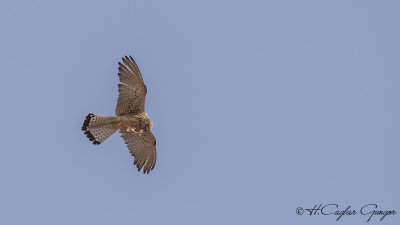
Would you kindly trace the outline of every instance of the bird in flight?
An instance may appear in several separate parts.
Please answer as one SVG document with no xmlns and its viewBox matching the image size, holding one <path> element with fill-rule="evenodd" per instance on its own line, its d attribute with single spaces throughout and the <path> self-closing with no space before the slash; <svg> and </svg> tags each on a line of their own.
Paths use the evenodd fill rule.
<svg viewBox="0 0 400 225">
<path fill-rule="evenodd" d="M 145 111 L 145 100 L 147 92 L 147 88 L 144 82 L 140 71 L 132 56 L 122 58 L 123 64 L 119 62 L 118 74 L 120 82 L 118 85 L 118 91 L 119 93 L 115 113 L 117 117 L 97 115 L 91 113 L 86 116 L 82 129 L 86 135 L 93 144 L 98 145 L 102 143 L 114 133 L 119 130 L 131 154 L 134 158 L 134 162 L 139 172 L 143 167 L 143 173 L 148 173 L 155 168 L 156 160 L 156 140 L 151 130 L 153 126 L 153 122 Z"/>
</svg>

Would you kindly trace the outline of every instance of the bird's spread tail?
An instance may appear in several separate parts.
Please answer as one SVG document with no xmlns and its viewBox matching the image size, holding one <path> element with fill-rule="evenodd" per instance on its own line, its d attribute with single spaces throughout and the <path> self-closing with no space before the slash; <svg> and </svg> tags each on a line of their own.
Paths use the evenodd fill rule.
<svg viewBox="0 0 400 225">
<path fill-rule="evenodd" d="M 91 142 L 92 140 L 94 145 L 98 145 L 105 141 L 108 138 L 114 133 L 118 130 L 118 126 L 115 126 L 118 122 L 117 118 L 115 117 L 104 116 L 92 114 L 88 114 L 83 124 L 82 129 Z"/>
</svg>

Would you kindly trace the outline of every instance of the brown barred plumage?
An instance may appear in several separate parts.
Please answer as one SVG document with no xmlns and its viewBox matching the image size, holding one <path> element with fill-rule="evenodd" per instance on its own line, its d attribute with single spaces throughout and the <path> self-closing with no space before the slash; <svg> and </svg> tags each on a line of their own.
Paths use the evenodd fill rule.
<svg viewBox="0 0 400 225">
<path fill-rule="evenodd" d="M 82 129 L 88 138 L 96 145 L 100 144 L 118 130 L 120 130 L 121 136 L 124 139 L 131 154 L 134 158 L 134 163 L 139 171 L 143 168 L 143 173 L 148 173 L 155 167 L 156 161 L 156 140 L 151 131 L 153 126 L 153 122 L 149 117 L 145 111 L 145 99 L 147 92 L 147 88 L 144 83 L 139 68 L 131 56 L 122 58 L 123 64 L 119 62 L 119 71 L 118 75 L 121 83 L 117 85 L 119 93 L 116 110 L 115 110 L 117 117 L 104 116 L 92 114 L 88 114 L 83 124 Z"/>
</svg>

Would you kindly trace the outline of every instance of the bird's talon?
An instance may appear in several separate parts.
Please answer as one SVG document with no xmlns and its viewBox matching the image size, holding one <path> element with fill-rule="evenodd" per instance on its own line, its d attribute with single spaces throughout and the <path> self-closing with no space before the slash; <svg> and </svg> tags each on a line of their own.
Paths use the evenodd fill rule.
<svg viewBox="0 0 400 225">
<path fill-rule="evenodd" d="M 129 130 L 139 136 L 141 136 L 143 132 L 143 130 L 138 131 L 137 132 L 135 128 L 132 128 Z"/>
</svg>

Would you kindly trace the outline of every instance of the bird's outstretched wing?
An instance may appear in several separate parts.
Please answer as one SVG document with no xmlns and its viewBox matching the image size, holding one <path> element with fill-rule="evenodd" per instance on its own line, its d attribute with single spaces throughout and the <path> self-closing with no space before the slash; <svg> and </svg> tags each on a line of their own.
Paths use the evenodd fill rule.
<svg viewBox="0 0 400 225">
<path fill-rule="evenodd" d="M 150 130 L 143 132 L 141 136 L 139 136 L 132 132 L 128 132 L 124 130 L 126 129 L 121 129 L 121 136 L 124 140 L 131 154 L 134 158 L 134 164 L 138 169 L 139 172 L 143 166 L 143 173 L 149 173 L 155 167 L 156 161 L 156 140 L 154 136 Z"/>
<path fill-rule="evenodd" d="M 120 80 L 120 84 L 118 84 L 118 90 L 119 94 L 116 108 L 116 112 L 115 112 L 117 116 L 128 115 L 134 115 L 145 111 L 145 99 L 147 92 L 147 88 L 144 83 L 141 73 L 134 59 L 130 55 L 129 58 L 126 56 L 122 58 L 123 64 L 119 62 L 119 71 L 118 75 Z"/>
</svg>

